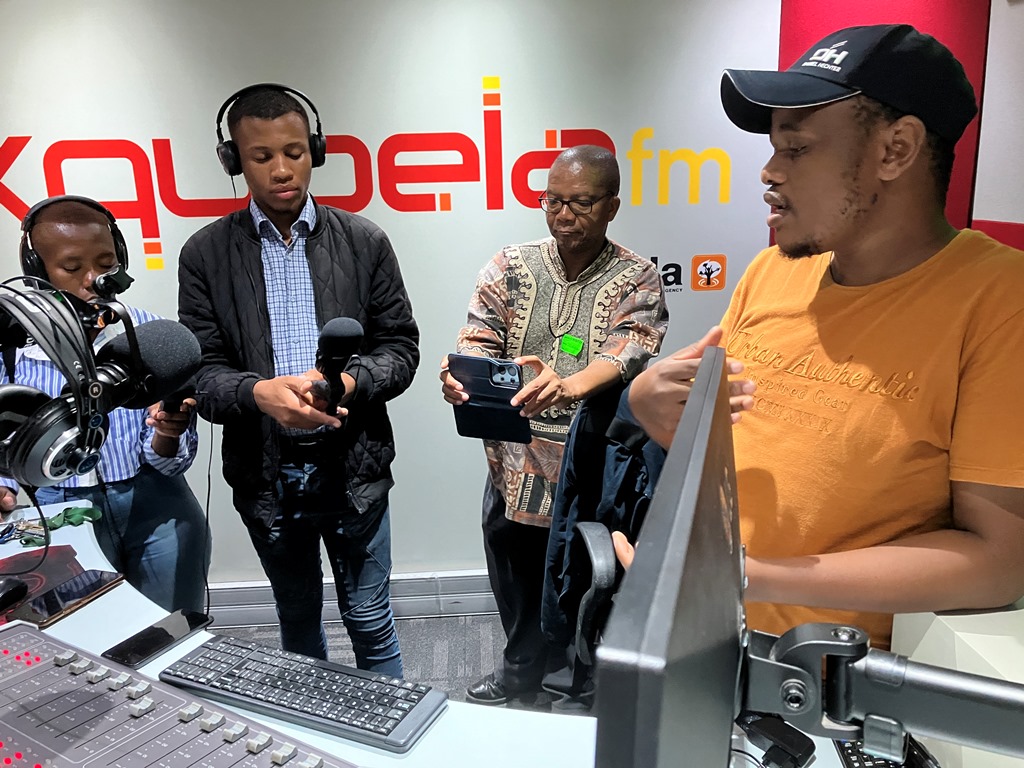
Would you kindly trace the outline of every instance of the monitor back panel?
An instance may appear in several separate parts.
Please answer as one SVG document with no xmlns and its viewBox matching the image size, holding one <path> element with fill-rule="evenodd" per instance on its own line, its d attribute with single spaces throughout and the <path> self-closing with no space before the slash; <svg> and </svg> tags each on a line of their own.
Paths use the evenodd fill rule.
<svg viewBox="0 0 1024 768">
<path fill-rule="evenodd" d="M 741 561 L 731 423 L 724 369 L 725 351 L 716 348 L 705 354 L 664 467 L 656 494 L 638 541 L 634 562 L 624 579 L 598 650 L 596 710 L 598 716 L 597 768 L 659 768 L 682 765 L 727 766 L 733 722 L 737 713 L 743 620 Z"/>
</svg>

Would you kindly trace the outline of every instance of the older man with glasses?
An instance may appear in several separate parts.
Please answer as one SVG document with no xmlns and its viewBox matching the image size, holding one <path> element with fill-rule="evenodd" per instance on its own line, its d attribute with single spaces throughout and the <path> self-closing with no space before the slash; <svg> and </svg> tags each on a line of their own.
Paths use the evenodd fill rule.
<svg viewBox="0 0 1024 768">
<path fill-rule="evenodd" d="M 489 576 L 507 639 L 502 666 L 467 689 L 468 700 L 486 704 L 504 704 L 513 696 L 529 703 L 538 691 L 549 659 L 540 624 L 541 596 L 553 498 L 567 433 L 579 402 L 615 384 L 630 381 L 660 349 L 668 320 L 659 273 L 652 262 L 607 239 L 606 229 L 619 210 L 619 168 L 613 153 L 597 146 L 577 146 L 561 152 L 550 169 L 546 192 L 538 199 L 552 237 L 502 249 L 481 271 L 457 345 L 458 353 L 516 360 L 524 369 L 524 386 L 511 401 L 530 421 L 532 440 L 528 445 L 484 440 L 489 472 L 483 503 L 484 544 Z M 457 406 L 470 398 L 450 372 L 445 357 L 440 376 L 445 400 Z"/>
</svg>

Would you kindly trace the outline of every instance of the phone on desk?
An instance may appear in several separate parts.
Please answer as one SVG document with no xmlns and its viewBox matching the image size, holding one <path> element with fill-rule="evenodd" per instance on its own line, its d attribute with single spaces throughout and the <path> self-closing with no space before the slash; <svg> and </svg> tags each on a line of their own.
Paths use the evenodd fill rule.
<svg viewBox="0 0 1024 768">
<path fill-rule="evenodd" d="M 511 360 L 498 359 L 451 353 L 448 357 L 448 371 L 462 385 L 470 400 L 458 405 L 453 405 L 457 431 L 462 436 L 522 443 L 531 443 L 529 420 L 521 415 L 520 408 L 511 405 L 510 400 L 523 386 L 523 369 Z"/>
<path fill-rule="evenodd" d="M 181 610 L 168 616 L 103 652 L 102 657 L 131 668 L 141 667 L 160 654 L 176 645 L 197 631 L 209 625 L 213 619 L 206 614 Z"/>
<path fill-rule="evenodd" d="M 123 580 L 123 575 L 117 572 L 97 570 L 87 570 L 50 589 L 31 598 L 12 610 L 7 616 L 8 620 L 22 620 L 36 625 L 41 628 L 45 628 L 92 601 L 112 588 Z"/>
</svg>

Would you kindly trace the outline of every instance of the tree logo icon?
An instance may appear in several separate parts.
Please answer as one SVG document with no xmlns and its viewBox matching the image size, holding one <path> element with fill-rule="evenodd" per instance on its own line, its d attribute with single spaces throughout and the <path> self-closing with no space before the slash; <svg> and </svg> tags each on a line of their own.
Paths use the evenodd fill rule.
<svg viewBox="0 0 1024 768">
<path fill-rule="evenodd" d="M 711 291 L 724 290 L 726 283 L 726 256 L 722 254 L 700 254 L 693 256 L 691 264 L 691 289 L 695 291 Z"/>
</svg>

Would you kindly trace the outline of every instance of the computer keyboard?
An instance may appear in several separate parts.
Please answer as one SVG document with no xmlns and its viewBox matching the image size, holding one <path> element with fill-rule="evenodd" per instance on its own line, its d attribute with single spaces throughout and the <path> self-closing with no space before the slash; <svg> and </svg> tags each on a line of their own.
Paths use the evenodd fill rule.
<svg viewBox="0 0 1024 768">
<path fill-rule="evenodd" d="M 201 697 L 217 700 L 344 738 L 399 753 L 408 751 L 429 726 L 447 708 L 447 694 L 427 686 L 224 636 L 215 636 L 160 673 L 160 680 L 190 691 Z"/>
</svg>

